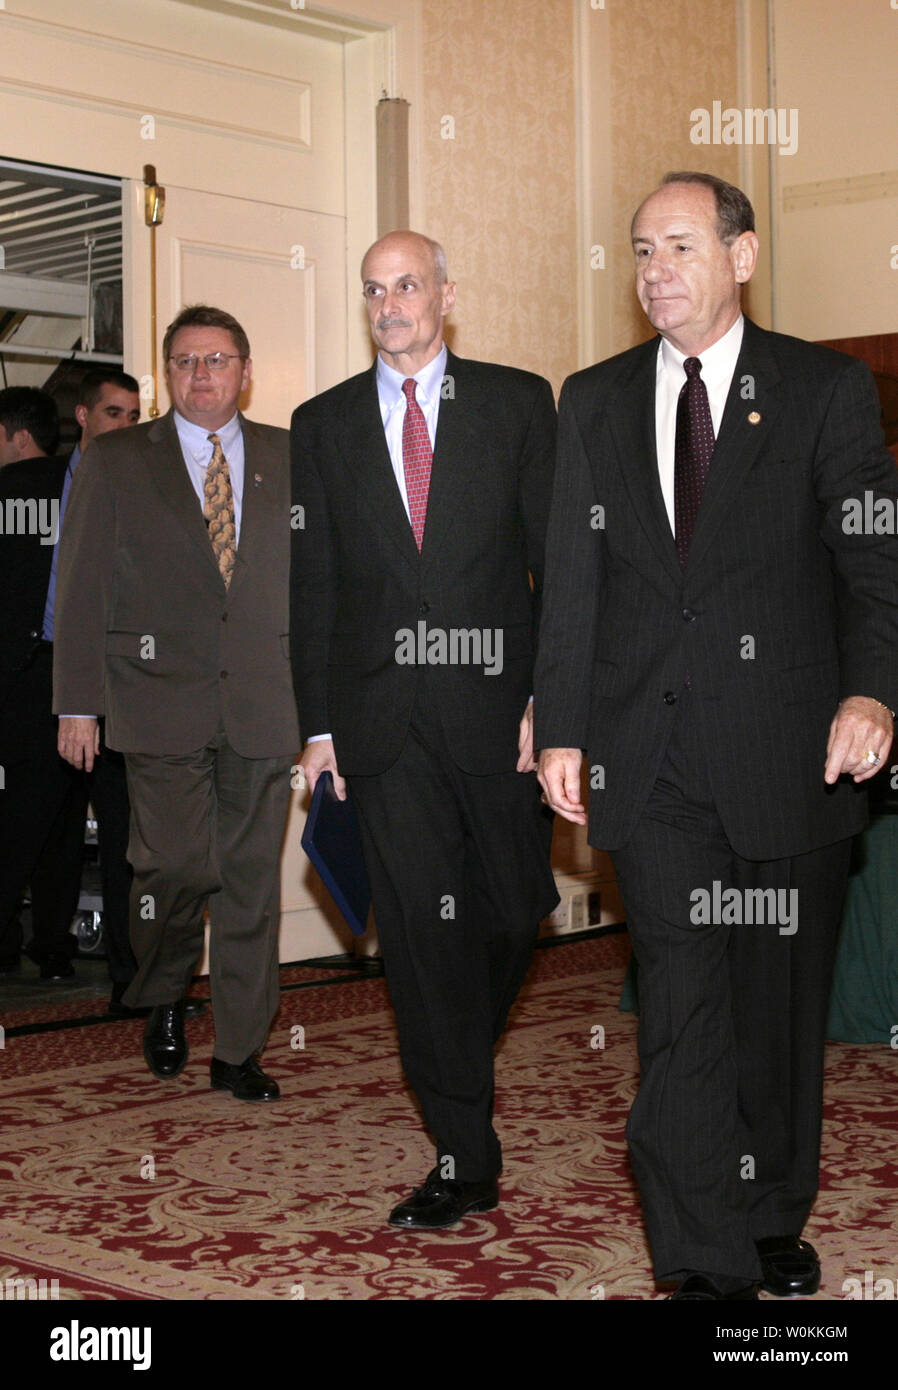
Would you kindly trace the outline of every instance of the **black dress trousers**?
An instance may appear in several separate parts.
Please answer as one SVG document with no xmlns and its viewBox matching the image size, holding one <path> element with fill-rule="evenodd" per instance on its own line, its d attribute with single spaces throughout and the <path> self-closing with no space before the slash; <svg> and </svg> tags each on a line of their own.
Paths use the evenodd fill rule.
<svg viewBox="0 0 898 1390">
<path fill-rule="evenodd" d="M 639 1052 L 642 1075 L 627 1131 L 658 1279 L 678 1278 L 688 1270 L 758 1281 L 761 1273 L 754 1240 L 801 1231 L 817 1191 L 825 1026 L 841 904 L 847 879 L 850 838 L 800 856 L 772 861 L 746 861 L 733 851 L 716 812 L 702 732 L 700 701 L 684 688 L 662 768 L 635 835 L 613 856 L 639 970 Z"/>
<path fill-rule="evenodd" d="M 535 773 L 466 774 L 454 761 L 436 709 L 427 667 L 422 669 L 408 737 L 397 761 L 385 773 L 348 779 L 360 822 L 378 932 L 397 1021 L 403 1066 L 437 1145 L 437 1158 L 445 1175 L 467 1182 L 490 1179 L 502 1169 L 501 1147 L 493 1126 L 493 1051 L 532 960 L 539 922 L 559 901 L 549 860 L 553 819 L 542 803 Z"/>
</svg>

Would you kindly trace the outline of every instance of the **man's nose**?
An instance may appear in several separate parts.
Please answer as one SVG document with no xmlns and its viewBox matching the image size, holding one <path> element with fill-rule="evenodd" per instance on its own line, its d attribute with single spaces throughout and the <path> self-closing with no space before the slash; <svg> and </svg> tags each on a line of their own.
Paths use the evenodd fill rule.
<svg viewBox="0 0 898 1390">
<path fill-rule="evenodd" d="M 642 265 L 642 279 L 648 283 L 655 283 L 667 277 L 670 272 L 670 266 L 662 251 L 656 249 L 651 255 L 645 258 Z"/>
<path fill-rule="evenodd" d="M 205 362 L 204 357 L 198 356 L 193 372 L 193 377 L 198 377 L 203 379 L 208 378 L 211 374 Z"/>
</svg>

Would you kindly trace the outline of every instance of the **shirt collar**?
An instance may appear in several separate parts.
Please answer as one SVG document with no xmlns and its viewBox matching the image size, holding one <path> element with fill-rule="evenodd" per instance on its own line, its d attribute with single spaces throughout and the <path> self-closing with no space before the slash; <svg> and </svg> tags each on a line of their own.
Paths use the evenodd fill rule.
<svg viewBox="0 0 898 1390">
<path fill-rule="evenodd" d="M 174 409 L 174 421 L 182 447 L 188 450 L 192 455 L 205 463 L 209 462 L 210 448 L 208 437 L 210 433 L 217 433 L 226 458 L 229 450 L 241 433 L 240 417 L 237 411 L 226 424 L 215 431 L 210 431 L 205 425 L 198 425 L 185 419 Z"/>
<path fill-rule="evenodd" d="M 418 385 L 416 395 L 420 405 L 425 406 L 438 397 L 445 373 L 447 358 L 447 348 L 444 343 L 439 353 L 418 372 L 413 375 Z M 382 399 L 390 410 L 404 397 L 402 386 L 407 377 L 387 364 L 379 353 L 376 367 L 378 390 Z"/>
<path fill-rule="evenodd" d="M 702 365 L 701 377 L 708 389 L 729 382 L 732 378 L 741 347 L 744 328 L 744 317 L 741 313 L 736 321 L 724 335 L 699 355 Z M 658 362 L 658 370 L 673 374 L 680 380 L 686 378 L 683 364 L 687 356 L 674 347 L 666 338 L 662 337 Z"/>
</svg>

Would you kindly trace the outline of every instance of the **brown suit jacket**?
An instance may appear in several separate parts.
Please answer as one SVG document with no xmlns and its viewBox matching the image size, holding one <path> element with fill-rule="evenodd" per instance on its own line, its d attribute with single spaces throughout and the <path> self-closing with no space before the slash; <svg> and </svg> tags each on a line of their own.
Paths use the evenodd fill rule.
<svg viewBox="0 0 898 1390">
<path fill-rule="evenodd" d="M 289 658 L 288 601 L 290 530 L 288 432 L 241 418 L 246 456 L 240 539 L 231 584 L 226 590 L 213 553 L 201 508 L 185 466 L 171 411 L 157 421 L 100 436 L 90 445 L 77 470 L 68 503 L 60 546 L 54 645 L 54 709 L 58 714 L 105 715 L 107 745 L 118 750 L 154 755 L 183 754 L 204 746 L 222 727 L 234 751 L 249 759 L 290 755 L 298 750 L 299 740 Z"/>
</svg>

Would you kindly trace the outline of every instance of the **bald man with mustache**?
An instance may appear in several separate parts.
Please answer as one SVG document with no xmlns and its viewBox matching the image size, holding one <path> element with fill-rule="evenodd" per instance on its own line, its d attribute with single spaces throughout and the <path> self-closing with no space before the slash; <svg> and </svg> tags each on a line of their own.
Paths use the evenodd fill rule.
<svg viewBox="0 0 898 1390">
<path fill-rule="evenodd" d="M 554 458 L 555 407 L 549 382 L 529 372 L 457 358 L 443 343 L 443 325 L 456 296 L 441 246 L 418 233 L 394 232 L 374 243 L 362 261 L 363 294 L 377 356 L 372 368 L 299 407 L 292 421 L 293 502 L 304 507 L 305 527 L 293 533 L 291 620 L 294 677 L 308 783 L 329 770 L 341 798 L 349 791 L 359 815 L 379 937 L 398 1026 L 403 1066 L 436 1144 L 436 1163 L 422 1185 L 393 1209 L 389 1224 L 404 1229 L 439 1229 L 497 1206 L 502 1149 L 493 1126 L 493 1050 L 529 966 L 540 921 L 558 902 L 549 861 L 551 818 L 540 800 L 533 759 L 530 696 Z"/>
</svg>

